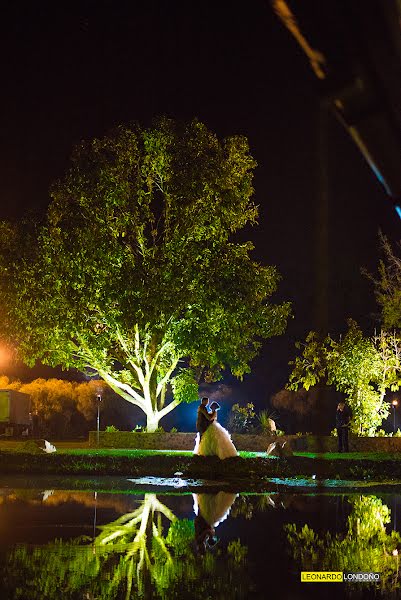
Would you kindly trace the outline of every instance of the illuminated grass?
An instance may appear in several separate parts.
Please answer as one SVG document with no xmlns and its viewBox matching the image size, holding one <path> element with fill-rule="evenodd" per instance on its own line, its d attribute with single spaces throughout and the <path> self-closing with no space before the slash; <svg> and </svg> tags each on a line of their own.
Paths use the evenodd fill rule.
<svg viewBox="0 0 401 600">
<path fill-rule="evenodd" d="M 369 452 L 351 452 L 345 453 L 333 452 L 329 453 L 303 452 L 294 452 L 294 455 L 301 457 L 322 459 L 327 460 L 334 460 L 338 459 L 343 460 L 375 460 L 379 461 L 388 460 L 401 460 L 401 453 Z"/>
<path fill-rule="evenodd" d="M 193 455 L 193 451 L 175 450 L 128 449 L 90 448 L 78 448 L 72 449 L 62 448 L 57 451 L 61 454 L 65 454 L 79 456 L 126 456 L 136 458 L 158 455 L 177 456 L 188 457 Z M 265 452 L 258 452 L 240 451 L 239 453 L 242 458 L 247 458 L 266 457 Z"/>
<path fill-rule="evenodd" d="M 177 456 L 187 457 L 193 455 L 192 451 L 174 450 L 126 449 L 102 448 L 66 449 L 63 448 L 58 451 L 61 454 L 66 454 L 80 456 L 117 456 L 115 457 L 124 456 L 130 456 L 134 458 L 158 455 Z"/>
</svg>

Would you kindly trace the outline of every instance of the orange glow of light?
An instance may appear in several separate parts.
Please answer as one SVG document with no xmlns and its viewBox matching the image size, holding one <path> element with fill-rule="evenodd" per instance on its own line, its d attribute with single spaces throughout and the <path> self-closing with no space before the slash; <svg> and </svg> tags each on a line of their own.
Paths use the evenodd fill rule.
<svg viewBox="0 0 401 600">
<path fill-rule="evenodd" d="M 0 346 L 0 366 L 2 366 L 10 362 L 12 357 L 12 353 L 10 349 L 4 346 Z"/>
<path fill-rule="evenodd" d="M 392 404 L 394 407 L 398 405 L 398 400 L 394 399 L 392 402 Z"/>
</svg>

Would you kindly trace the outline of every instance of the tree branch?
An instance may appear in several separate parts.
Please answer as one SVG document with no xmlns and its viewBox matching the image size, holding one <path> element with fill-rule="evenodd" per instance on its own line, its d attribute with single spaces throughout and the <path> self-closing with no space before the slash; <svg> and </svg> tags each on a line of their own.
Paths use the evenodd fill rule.
<svg viewBox="0 0 401 600">
<path fill-rule="evenodd" d="M 163 387 L 163 386 L 167 384 L 172 374 L 178 363 L 179 359 L 177 358 L 172 365 L 169 370 L 160 381 L 157 385 L 156 394 L 157 398 L 159 396 Z"/>
<path fill-rule="evenodd" d="M 147 414 L 149 407 L 147 407 L 145 402 L 143 398 L 133 389 L 127 384 L 120 383 L 107 372 L 102 369 L 97 369 L 101 376 L 116 393 L 131 403 L 137 406 L 143 410 Z"/>
<path fill-rule="evenodd" d="M 158 416 L 159 420 L 160 420 L 171 411 L 181 403 L 179 400 L 174 400 L 166 406 L 161 410 L 158 412 Z"/>
</svg>

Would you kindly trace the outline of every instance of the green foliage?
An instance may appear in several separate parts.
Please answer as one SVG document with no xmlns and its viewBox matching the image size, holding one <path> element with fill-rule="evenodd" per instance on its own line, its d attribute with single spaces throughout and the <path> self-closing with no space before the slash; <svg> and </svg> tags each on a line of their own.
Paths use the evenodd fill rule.
<svg viewBox="0 0 401 600">
<path fill-rule="evenodd" d="M 259 424 L 259 428 L 261 432 L 266 434 L 270 434 L 275 433 L 273 434 L 279 435 L 278 431 L 275 426 L 275 422 L 276 412 L 271 410 L 266 409 L 259 412 L 257 416 L 257 420 Z M 279 432 L 282 434 L 284 432 Z"/>
<path fill-rule="evenodd" d="M 185 597 L 197 599 L 220 598 L 235 589 L 237 598 L 246 598 L 251 584 L 247 571 L 247 549 L 238 540 L 229 544 L 227 550 L 214 554 L 209 553 L 201 558 L 192 552 L 195 534 L 194 521 L 187 519 L 178 520 L 174 513 L 153 494 L 146 494 L 144 500 L 131 512 L 101 527 L 101 532 L 94 540 L 84 537 L 69 541 L 59 541 L 36 547 L 19 545 L 8 554 L 5 567 L 2 572 L 4 588 L 11 593 L 9 597 L 22 599 L 28 596 L 33 600 L 59 600 L 61 591 L 62 597 L 68 599 L 88 597 L 104 600 L 117 600 L 121 598 L 158 598 L 162 600 Z"/>
<path fill-rule="evenodd" d="M 170 431 L 170 433 L 174 433 L 173 434 L 178 432 L 178 429 L 176 427 L 172 427 Z"/>
<path fill-rule="evenodd" d="M 236 564 L 244 564 L 247 558 L 248 548 L 242 545 L 239 539 L 234 541 L 229 542 L 227 549 L 228 554 Z"/>
<path fill-rule="evenodd" d="M 174 399 L 180 403 L 184 402 L 186 403 L 190 403 L 198 400 L 198 383 L 195 377 L 195 373 L 192 369 L 186 368 L 188 369 L 180 369 L 171 381 L 173 391 Z"/>
<path fill-rule="evenodd" d="M 401 437 L 401 432 L 399 428 L 396 432 L 387 432 L 382 429 L 380 429 L 376 431 L 375 436 L 378 437 Z"/>
<path fill-rule="evenodd" d="M 121 126 L 108 136 L 80 144 L 73 153 L 71 166 L 64 178 L 53 185 L 47 219 L 40 227 L 29 231 L 3 224 L 8 234 L 0 243 L 0 289 L 4 313 L 3 326 L 6 337 L 17 344 L 20 357 L 32 366 L 37 359 L 47 364 L 98 372 L 116 392 L 146 413 L 148 430 L 155 430 L 160 419 L 179 404 L 194 397 L 194 384 L 186 386 L 173 379 L 177 366 L 184 359 L 199 379 L 202 373 L 216 380 L 224 367 L 240 378 L 250 371 L 250 361 L 257 355 L 261 340 L 283 333 L 290 310 L 289 303 L 271 304 L 270 297 L 277 289 L 280 277 L 274 267 L 262 265 L 251 259 L 252 243 L 232 241 L 232 236 L 246 226 L 256 223 L 258 209 L 252 201 L 254 160 L 244 137 L 234 136 L 221 141 L 198 120 L 183 125 L 163 118 L 147 130 L 138 126 Z M 176 397 L 166 404 L 168 385 L 172 380 Z"/>
<path fill-rule="evenodd" d="M 317 570 L 324 571 L 381 572 L 381 591 L 388 594 L 398 588 L 398 563 L 399 557 L 393 555 L 393 551 L 399 548 L 401 541 L 401 535 L 393 530 L 389 535 L 386 530 L 386 526 L 390 521 L 390 510 L 381 500 L 374 496 L 361 496 L 348 500 L 352 508 L 347 524 L 347 530 L 345 534 L 333 534 L 329 532 L 321 536 L 306 525 L 299 529 L 293 524 L 288 524 L 285 528 L 292 555 L 297 563 L 301 565 L 301 570 L 310 571 Z"/>
<path fill-rule="evenodd" d="M 114 426 L 115 425 L 105 426 L 105 432 L 110 433 L 118 432 L 120 430 Z"/>
<path fill-rule="evenodd" d="M 244 406 L 241 406 L 237 403 L 232 406 L 231 411 L 229 417 L 229 427 L 230 431 L 237 433 L 248 433 L 255 430 L 256 422 L 256 415 L 253 403 L 248 403 Z"/>
<path fill-rule="evenodd" d="M 134 433 L 140 433 L 145 431 L 145 430 L 142 425 L 137 424 L 133 430 L 131 431 Z"/>
<path fill-rule="evenodd" d="M 289 381 L 288 389 L 295 391 L 301 386 L 306 390 L 316 385 L 326 374 L 326 360 L 325 345 L 319 340 L 318 335 L 312 331 L 307 335 L 304 345 L 299 342 L 295 344 L 297 349 L 302 349 L 302 355 L 295 358 L 295 360 L 288 363 L 293 366 Z"/>
<path fill-rule="evenodd" d="M 378 429 L 377 431 L 376 429 L 375 436 L 378 437 L 392 437 L 393 435 L 393 433 L 391 433 L 387 434 L 383 429 Z"/>
<path fill-rule="evenodd" d="M 350 430 L 359 435 L 373 436 L 378 428 L 389 413 L 388 403 L 383 400 L 387 390 L 396 391 L 400 385 L 401 365 L 399 355 L 399 342 L 398 338 L 383 331 L 373 337 L 365 337 L 359 327 L 353 320 L 348 320 L 348 332 L 337 341 L 329 336 L 321 341 L 313 331 L 309 334 L 304 345 L 298 344 L 297 348 L 302 348 L 302 354 L 289 364 L 294 367 L 289 379 L 288 389 L 297 390 L 301 385 L 307 389 L 323 380 L 328 385 L 332 385 L 336 390 L 345 394 L 353 414 Z"/>
<path fill-rule="evenodd" d="M 381 315 L 384 328 L 390 330 L 394 328 L 399 330 L 401 326 L 401 260 L 399 255 L 400 251 L 400 244 L 397 245 L 397 254 L 394 250 L 389 241 L 384 235 L 380 234 L 380 240 L 383 258 L 380 262 L 377 276 L 370 275 L 365 272 L 374 283 L 376 300 L 381 309 Z"/>
<path fill-rule="evenodd" d="M 184 556 L 191 548 L 192 541 L 195 535 L 194 520 L 185 519 L 181 519 L 172 522 L 169 528 L 166 540 L 167 545 L 174 548 L 174 553 L 176 557 Z"/>
<path fill-rule="evenodd" d="M 20 445 L 18 449 L 22 452 L 24 452 L 34 454 L 43 454 L 43 451 L 35 441 L 31 440 L 27 440 L 21 444 Z"/>
</svg>

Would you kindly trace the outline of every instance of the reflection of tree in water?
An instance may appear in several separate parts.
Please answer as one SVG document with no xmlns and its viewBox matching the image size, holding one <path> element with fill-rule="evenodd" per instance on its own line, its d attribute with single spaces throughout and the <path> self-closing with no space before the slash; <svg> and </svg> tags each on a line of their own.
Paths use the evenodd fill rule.
<svg viewBox="0 0 401 600">
<path fill-rule="evenodd" d="M 300 529 L 294 524 L 289 524 L 285 527 L 294 560 L 300 563 L 303 571 L 324 571 L 381 572 L 381 577 L 380 589 L 384 594 L 400 588 L 399 569 L 399 552 L 401 548 L 401 537 L 399 533 L 393 530 L 389 535 L 386 530 L 386 524 L 390 522 L 390 510 L 380 499 L 374 496 L 361 496 L 357 498 L 348 499 L 351 510 L 347 520 L 346 532 L 333 534 L 329 532 L 320 536 L 306 524 Z M 363 595 L 367 584 L 347 584 L 346 591 L 350 594 Z"/>
<path fill-rule="evenodd" d="M 194 521 L 186 519 L 179 520 L 166 505 L 162 504 L 154 494 L 147 494 L 137 509 L 102 527 L 101 532 L 94 540 L 86 537 L 67 542 L 58 541 L 40 547 L 18 546 L 8 556 L 3 580 L 9 593 L 16 599 L 60 599 L 91 598 L 110 600 L 124 598 L 201 598 L 214 597 L 247 598 L 251 584 L 245 572 L 247 550 L 238 540 L 229 543 L 225 549 L 221 544 L 201 558 L 194 551 Z"/>
<path fill-rule="evenodd" d="M 234 518 L 243 517 L 247 520 L 251 520 L 254 516 L 255 512 L 263 512 L 267 510 L 279 508 L 283 507 L 281 495 L 277 494 L 260 494 L 252 496 L 240 495 L 237 499 L 229 515 Z"/>
</svg>

